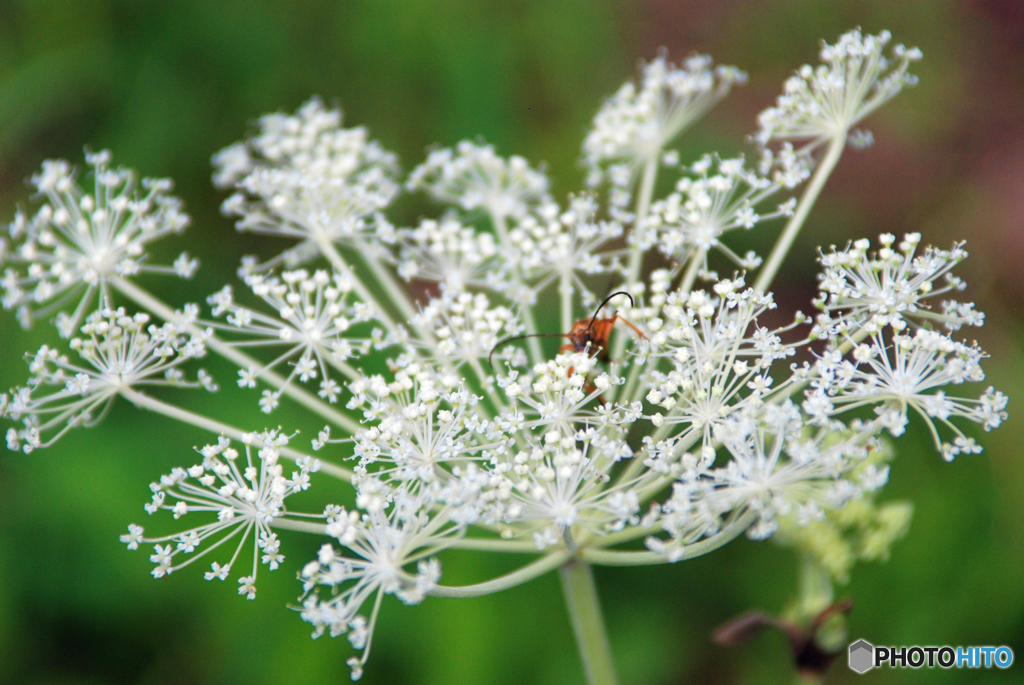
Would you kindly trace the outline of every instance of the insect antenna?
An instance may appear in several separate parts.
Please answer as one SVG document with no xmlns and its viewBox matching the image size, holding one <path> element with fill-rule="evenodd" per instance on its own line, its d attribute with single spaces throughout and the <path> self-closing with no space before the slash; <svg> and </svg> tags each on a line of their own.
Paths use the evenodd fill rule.
<svg viewBox="0 0 1024 685">
<path fill-rule="evenodd" d="M 635 306 L 633 297 L 627 291 L 617 291 L 607 296 L 603 302 L 599 306 L 595 312 L 588 327 L 588 335 L 597 319 L 597 317 L 600 312 L 607 304 L 611 299 L 619 295 L 624 295 L 629 299 L 631 308 Z"/>
<path fill-rule="evenodd" d="M 537 334 L 530 334 L 514 336 L 504 339 L 496 343 L 488 355 L 488 363 L 491 368 L 493 368 L 492 358 L 494 353 L 498 348 L 503 346 L 508 343 L 524 339 L 536 337 L 570 337 L 566 334 L 558 333 L 539 333 Z"/>
</svg>

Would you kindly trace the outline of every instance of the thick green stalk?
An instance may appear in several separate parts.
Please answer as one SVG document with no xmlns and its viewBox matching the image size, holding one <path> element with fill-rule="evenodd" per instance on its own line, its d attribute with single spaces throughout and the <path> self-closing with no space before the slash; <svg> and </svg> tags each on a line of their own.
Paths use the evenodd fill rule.
<svg viewBox="0 0 1024 685">
<path fill-rule="evenodd" d="M 618 681 L 612 660 L 610 649 L 591 567 L 584 561 L 575 559 L 560 567 L 560 574 L 569 613 L 587 680 L 588 685 L 617 685 Z"/>
</svg>

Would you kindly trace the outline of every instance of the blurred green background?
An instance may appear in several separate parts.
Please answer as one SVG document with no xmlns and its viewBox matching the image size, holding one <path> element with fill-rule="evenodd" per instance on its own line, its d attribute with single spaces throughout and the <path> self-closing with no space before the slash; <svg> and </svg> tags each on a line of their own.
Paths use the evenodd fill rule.
<svg viewBox="0 0 1024 685">
<path fill-rule="evenodd" d="M 887 563 L 859 566 L 844 593 L 855 598 L 850 635 L 880 644 L 1008 644 L 1019 659 L 1009 671 L 883 671 L 864 676 L 864 682 L 1024 682 L 1024 426 L 1019 408 L 1024 396 L 1024 12 L 1020 1 L 636 1 L 382 0 L 349 2 L 28 0 L 0 2 L 0 208 L 5 222 L 30 195 L 25 181 L 45 158 L 64 157 L 81 164 L 83 146 L 112 149 L 114 160 L 150 176 L 172 176 L 195 222 L 186 235 L 158 246 L 158 261 L 188 249 L 205 265 L 194 281 L 171 290 L 175 304 L 197 300 L 231 279 L 239 257 L 258 248 L 217 211 L 222 197 L 210 185 L 209 155 L 246 134 L 252 119 L 268 111 L 291 110 L 314 93 L 343 104 L 348 125 L 363 124 L 411 170 L 427 145 L 481 135 L 500 150 L 547 163 L 558 198 L 578 188 L 584 175 L 575 160 L 589 121 L 601 102 L 664 44 L 676 58 L 697 50 L 748 70 L 751 79 L 679 143 L 686 159 L 710 150 L 735 153 L 792 68 L 816 58 L 818 42 L 858 25 L 922 48 L 921 82 L 867 122 L 878 143 L 841 161 L 788 264 L 778 293 L 785 307 L 807 309 L 814 289 L 814 247 L 882 233 L 918 230 L 940 247 L 964 238 L 973 256 L 960 269 L 988 323 L 976 335 L 989 354 L 989 378 L 1011 397 L 1009 423 L 982 439 L 986 453 L 944 464 L 918 425 L 901 440 L 885 499 L 910 498 L 917 506 L 910 532 Z M 300 592 L 294 573 L 315 551 L 317 541 L 285 535 L 286 565 L 273 575 L 261 569 L 259 598 L 249 603 L 192 569 L 155 582 L 144 552 L 128 553 L 116 538 L 133 521 L 160 528 L 143 513 L 149 482 L 172 467 L 192 462 L 190 447 L 208 437 L 120 403 L 100 428 L 73 432 L 48 451 L 0 454 L 0 683 L 314 684 L 347 682 L 348 641 L 310 640 L 308 626 L 286 607 Z M 795 676 L 782 635 L 764 635 L 742 651 L 728 651 L 709 642 L 712 627 L 750 606 L 779 611 L 796 592 L 796 562 L 787 550 L 743 540 L 703 559 L 660 568 L 596 571 L 623 683 L 778 683 Z M 400 684 L 583 683 L 556 577 L 551 575 L 509 592 L 475 600 L 431 600 L 411 608 L 386 600 L 364 682 Z M 28 374 L 21 354 L 52 338 L 46 325 L 23 333 L 7 311 L 0 320 L 0 388 L 21 384 Z M 219 397 L 195 393 L 179 398 L 237 424 L 253 420 L 256 398 L 225 387 Z M 454 554 L 443 558 L 446 583 L 472 582 L 508 569 L 515 560 Z M 434 209 L 413 199 L 398 206 L 394 219 L 405 223 Z M 317 423 L 285 410 L 272 420 L 314 431 Z M 777 226 L 750 240 L 765 255 Z M 856 681 L 841 661 L 827 682 Z M 211 359 L 207 366 L 222 380 L 235 374 Z"/>
</svg>

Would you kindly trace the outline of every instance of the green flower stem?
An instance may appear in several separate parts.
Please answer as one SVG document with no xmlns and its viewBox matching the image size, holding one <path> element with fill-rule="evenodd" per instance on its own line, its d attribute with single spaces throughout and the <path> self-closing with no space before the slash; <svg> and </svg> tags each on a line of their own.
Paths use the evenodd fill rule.
<svg viewBox="0 0 1024 685">
<path fill-rule="evenodd" d="M 370 255 L 358 252 L 359 257 L 366 263 L 376 278 L 386 289 L 391 299 L 399 309 L 404 317 L 411 322 L 415 317 L 417 313 L 412 303 L 405 286 L 399 282 L 393 273 L 380 262 L 380 260 Z"/>
<path fill-rule="evenodd" d="M 527 335 L 536 336 L 538 330 L 533 313 L 533 308 L 528 306 L 521 306 L 517 309 L 522 316 Z M 508 247 L 509 245 L 508 237 L 507 220 L 505 215 L 500 213 L 492 214 L 492 219 L 502 245 Z M 545 359 L 541 347 L 539 339 L 535 337 L 526 338 L 532 364 L 542 363 Z M 517 294 L 523 290 L 523 282 L 519 269 L 513 269 L 514 284 L 517 290 Z"/>
<path fill-rule="evenodd" d="M 564 333 L 569 333 L 575 321 L 573 314 L 573 287 L 570 270 L 563 270 L 560 276 L 559 283 L 559 291 L 561 298 L 561 328 Z"/>
<path fill-rule="evenodd" d="M 163 402 L 143 394 L 129 387 L 121 387 L 118 392 L 135 406 L 161 414 L 175 420 L 239 441 L 244 441 L 243 436 L 251 436 L 252 434 Z M 351 481 L 352 472 L 342 467 L 321 460 L 321 471 L 346 481 Z M 308 455 L 286 446 L 275 447 L 281 455 L 294 460 L 306 458 Z M 264 443 L 257 437 L 250 443 L 257 447 L 262 447 Z"/>
<path fill-rule="evenodd" d="M 591 566 L 583 560 L 575 559 L 561 566 L 560 574 L 567 605 L 588 685 L 617 685 L 617 678 L 612 659 Z"/>
<path fill-rule="evenodd" d="M 733 521 L 723 526 L 719 532 L 712 536 L 684 546 L 681 555 L 675 561 L 691 559 L 714 551 L 734 540 L 748 528 L 757 517 L 756 513 L 748 510 Z M 663 564 L 668 562 L 665 554 L 653 552 L 634 552 L 587 548 L 582 550 L 580 555 L 584 560 L 597 565 L 618 566 L 633 566 Z"/>
<path fill-rule="evenodd" d="M 457 538 L 445 542 L 444 548 L 504 553 L 542 554 L 535 543 L 531 542 L 483 538 Z"/>
<path fill-rule="evenodd" d="M 316 240 L 317 247 L 337 271 L 350 278 L 356 294 L 366 303 L 374 306 L 375 314 L 386 329 L 397 337 L 401 337 L 397 325 L 390 315 L 354 272 L 352 268 L 344 259 L 330 240 L 325 238 Z"/>
<path fill-rule="evenodd" d="M 273 519 L 270 525 L 274 528 L 279 529 L 284 529 L 321 535 L 327 535 L 326 530 L 327 526 L 323 523 L 318 523 L 311 521 L 303 521 L 279 517 Z"/>
<path fill-rule="evenodd" d="M 637 199 L 636 213 L 632 231 L 638 231 L 646 221 L 655 188 L 660 152 L 649 157 L 643 169 Z M 633 287 L 640 280 L 644 253 L 639 246 L 633 245 L 631 249 L 625 290 L 632 292 Z M 620 358 L 625 348 L 627 338 L 623 335 L 618 335 L 612 350 L 612 359 Z"/>
<path fill-rule="evenodd" d="M 361 427 L 355 420 L 343 414 L 304 390 L 292 384 L 286 384 L 284 378 L 270 370 L 263 370 L 258 374 L 259 378 L 279 390 L 292 399 L 331 423 L 351 434 L 358 432 Z M 115 278 L 110 281 L 113 287 L 137 304 L 167 322 L 175 322 L 178 318 L 173 309 L 147 292 L 127 280 L 120 278 Z M 243 369 L 262 367 L 262 363 L 250 357 L 236 348 L 211 335 L 206 342 L 206 347 Z M 205 331 L 193 324 L 185 324 L 185 330 L 194 335 L 205 335 Z"/>
<path fill-rule="evenodd" d="M 481 596 L 498 592 L 511 588 L 529 581 L 551 571 L 565 563 L 571 556 L 565 551 L 557 551 L 550 554 L 509 574 L 481 583 L 463 586 L 449 586 L 439 585 L 434 587 L 429 594 L 435 597 L 464 598 Z"/>
<path fill-rule="evenodd" d="M 683 278 L 679 291 L 684 294 L 688 294 L 694 285 L 697 276 L 703 263 L 707 253 L 705 249 L 699 249 L 692 257 Z"/>
<path fill-rule="evenodd" d="M 755 291 L 767 292 L 773 280 L 825 184 L 840 158 L 846 144 L 847 135 L 844 130 L 833 138 L 824 157 L 819 164 L 796 209 L 774 247 L 765 266 L 760 271 L 753 287 Z"/>
</svg>

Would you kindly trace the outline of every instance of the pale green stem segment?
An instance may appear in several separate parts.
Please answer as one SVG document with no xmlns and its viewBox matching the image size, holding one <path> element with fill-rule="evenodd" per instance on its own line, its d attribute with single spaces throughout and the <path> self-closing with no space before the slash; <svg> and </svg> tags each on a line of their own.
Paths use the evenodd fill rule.
<svg viewBox="0 0 1024 685">
<path fill-rule="evenodd" d="M 706 250 L 700 248 L 693 256 L 684 275 L 679 291 L 683 294 L 688 294 L 692 288 L 706 256 Z"/>
<path fill-rule="evenodd" d="M 557 568 L 566 562 L 570 556 L 566 551 L 557 551 L 550 554 L 509 574 L 478 584 L 454 587 L 439 585 L 433 588 L 429 594 L 436 597 L 464 598 L 481 596 L 502 591 L 529 581 Z"/>
<path fill-rule="evenodd" d="M 563 270 L 560 277 L 559 290 L 561 297 L 561 325 L 563 333 L 568 333 L 571 329 L 575 321 L 573 314 L 573 287 L 571 275 L 570 266 Z"/>
<path fill-rule="evenodd" d="M 119 394 L 138 407 L 158 413 L 167 417 L 244 443 L 243 436 L 252 436 L 252 434 L 163 402 L 138 392 L 130 387 L 119 388 Z M 351 481 L 352 472 L 345 468 L 322 461 L 320 471 L 346 481 Z M 276 447 L 282 456 L 295 460 L 306 458 L 308 455 L 288 447 Z M 257 447 L 262 447 L 264 443 L 257 436 L 249 443 Z"/>
<path fill-rule="evenodd" d="M 658 166 L 658 154 L 654 154 L 644 166 L 637 198 L 636 214 L 632 231 L 638 231 L 646 221 L 653 195 Z M 640 279 L 642 270 L 644 253 L 639 246 L 633 246 L 631 249 L 625 290 L 632 295 L 634 287 Z M 609 357 L 614 361 L 621 360 L 628 340 L 627 332 L 620 332 L 615 337 Z M 637 380 L 641 370 L 639 366 L 634 363 L 626 387 L 631 390 Z M 619 393 L 618 388 L 612 388 L 608 394 L 611 402 L 623 396 L 627 402 L 630 398 L 627 393 Z"/>
<path fill-rule="evenodd" d="M 535 543 L 485 538 L 459 538 L 445 542 L 445 548 L 503 553 L 515 553 L 538 554 L 542 553 Z"/>
<path fill-rule="evenodd" d="M 507 219 L 505 215 L 499 212 L 493 212 L 492 219 L 502 245 L 508 247 L 508 238 Z M 519 310 L 523 317 L 523 321 L 528 335 L 535 336 L 538 332 L 537 326 L 533 313 L 533 308 L 529 306 L 521 306 Z M 535 337 L 526 338 L 532 364 L 538 364 L 543 362 L 544 358 L 539 339 Z M 514 286 L 521 290 L 523 286 L 522 278 L 519 269 L 513 269 Z"/>
<path fill-rule="evenodd" d="M 719 532 L 712 536 L 684 546 L 682 553 L 675 561 L 680 561 L 698 557 L 713 551 L 729 543 L 745 531 L 757 518 L 757 513 L 747 511 L 732 522 L 723 527 Z M 584 560 L 597 565 L 620 566 L 632 566 L 662 564 L 668 562 L 664 553 L 619 551 L 599 549 L 583 549 L 580 554 Z"/>
<path fill-rule="evenodd" d="M 583 560 L 575 559 L 563 565 L 559 570 L 566 602 L 587 680 L 588 685 L 617 685 L 618 681 L 613 662 L 591 566 Z"/>
<path fill-rule="evenodd" d="M 326 524 L 314 522 L 283 518 L 278 517 L 273 519 L 270 525 L 274 528 L 284 529 L 321 535 L 327 535 L 326 530 Z"/>
<path fill-rule="evenodd" d="M 351 434 L 357 433 L 361 428 L 358 422 L 336 410 L 326 403 L 292 384 L 285 384 L 284 378 L 269 369 L 259 373 L 259 377 L 303 406 Z M 121 278 L 113 278 L 110 283 L 120 292 L 140 306 L 167 322 L 173 322 L 178 318 L 173 309 L 144 290 Z M 212 336 L 206 340 L 206 346 L 221 356 L 244 369 L 251 367 L 259 369 L 263 363 L 250 357 L 236 348 Z M 185 329 L 190 333 L 196 335 L 205 335 L 205 331 L 193 324 L 186 324 Z"/>
<path fill-rule="evenodd" d="M 653 196 L 658 167 L 659 154 L 656 153 L 649 158 L 644 166 L 637 198 L 637 207 L 633 231 L 639 230 L 646 222 Z M 639 246 L 634 246 L 631 251 L 628 267 L 626 290 L 632 294 L 632 289 L 640 279 L 644 253 Z M 621 334 L 616 337 L 611 353 L 611 359 L 619 359 L 624 351 L 627 340 L 626 336 Z"/>
<path fill-rule="evenodd" d="M 767 292 L 773 280 L 831 173 L 839 160 L 846 144 L 847 134 L 843 131 L 835 136 L 831 141 L 824 157 L 818 165 L 810 183 L 805 190 L 794 214 L 790 219 L 775 245 L 766 263 L 759 273 L 753 287 L 755 291 Z"/>
</svg>

